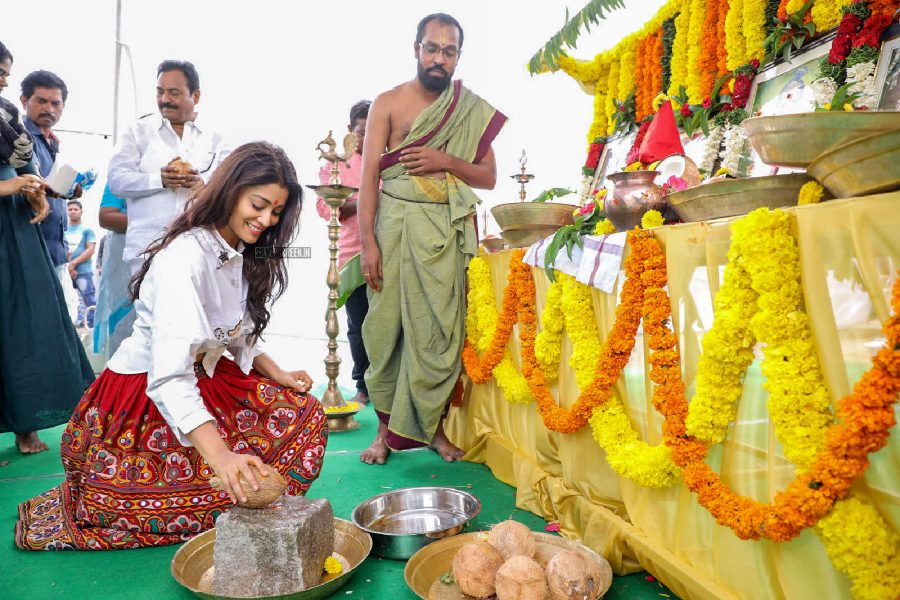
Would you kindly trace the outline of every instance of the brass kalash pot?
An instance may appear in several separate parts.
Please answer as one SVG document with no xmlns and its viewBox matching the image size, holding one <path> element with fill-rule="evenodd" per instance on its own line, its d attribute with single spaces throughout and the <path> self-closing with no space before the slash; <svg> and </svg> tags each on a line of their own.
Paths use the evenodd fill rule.
<svg viewBox="0 0 900 600">
<path fill-rule="evenodd" d="M 663 191 L 654 181 L 660 172 L 653 170 L 622 171 L 607 176 L 614 186 L 612 192 L 608 193 L 604 201 L 604 213 L 619 232 L 627 231 L 639 226 L 643 215 L 650 210 L 656 210 L 663 214 L 667 205 Z"/>
</svg>

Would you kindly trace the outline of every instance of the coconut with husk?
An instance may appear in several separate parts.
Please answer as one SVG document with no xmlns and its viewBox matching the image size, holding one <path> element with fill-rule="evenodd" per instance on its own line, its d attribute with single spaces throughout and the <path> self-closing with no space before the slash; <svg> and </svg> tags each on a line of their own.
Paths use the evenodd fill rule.
<svg viewBox="0 0 900 600">
<path fill-rule="evenodd" d="M 545 577 L 544 571 L 536 561 L 526 556 L 516 554 L 509 559 L 498 569 L 495 581 L 497 600 L 545 600 L 548 592 L 548 587 Z"/>
<path fill-rule="evenodd" d="M 194 168 L 189 162 L 185 161 L 180 157 L 176 157 L 166 166 L 172 167 L 176 169 L 179 175 L 186 176 L 190 175 Z"/>
<path fill-rule="evenodd" d="M 700 184 L 702 180 L 702 176 L 696 164 L 688 157 L 682 154 L 673 154 L 651 165 L 651 169 L 660 172 L 654 181 L 659 185 L 665 184 L 673 176 L 683 179 L 686 183 L 688 188 L 696 186 Z"/>
<path fill-rule="evenodd" d="M 472 542 L 462 546 L 455 555 L 452 564 L 453 577 L 462 592 L 476 598 L 487 598 L 495 593 L 495 580 L 498 569 L 503 563 L 503 557 L 493 546 L 484 542 Z"/>
<path fill-rule="evenodd" d="M 552 600 L 593 600 L 608 589 L 613 575 L 607 563 L 606 570 L 601 570 L 598 566 L 583 555 L 574 551 L 562 551 L 553 556 L 547 564 L 545 571 L 548 586 Z"/>
<path fill-rule="evenodd" d="M 488 542 L 498 550 L 505 560 L 517 555 L 521 555 L 532 558 L 536 555 L 536 542 L 529 528 L 523 524 L 512 520 L 506 520 L 492 527 L 487 536 Z"/>
<path fill-rule="evenodd" d="M 259 490 L 253 490 L 249 482 L 244 478 L 243 474 L 239 474 L 239 482 L 245 493 L 246 501 L 238 501 L 239 506 L 256 509 L 268 507 L 285 493 L 287 486 L 287 482 L 281 474 L 269 466 L 264 467 L 267 477 L 260 474 L 256 477 L 259 486 Z M 215 476 L 210 479 L 210 484 L 214 489 L 225 490 L 224 484 L 219 477 Z"/>
</svg>

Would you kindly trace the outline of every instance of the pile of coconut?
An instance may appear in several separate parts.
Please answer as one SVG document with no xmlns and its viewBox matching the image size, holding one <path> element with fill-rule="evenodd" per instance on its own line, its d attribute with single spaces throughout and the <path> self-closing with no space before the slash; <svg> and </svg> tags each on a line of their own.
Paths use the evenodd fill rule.
<svg viewBox="0 0 900 600">
<path fill-rule="evenodd" d="M 605 572 L 582 554 L 572 551 L 562 551 L 553 556 L 543 568 L 535 559 L 537 548 L 536 539 L 525 525 L 508 519 L 491 528 L 482 541 L 470 542 L 461 547 L 452 562 L 453 577 L 462 592 L 476 598 L 486 598 L 496 595 L 497 600 L 594 600 L 609 587 L 612 575 L 609 565 L 605 565 Z"/>
</svg>

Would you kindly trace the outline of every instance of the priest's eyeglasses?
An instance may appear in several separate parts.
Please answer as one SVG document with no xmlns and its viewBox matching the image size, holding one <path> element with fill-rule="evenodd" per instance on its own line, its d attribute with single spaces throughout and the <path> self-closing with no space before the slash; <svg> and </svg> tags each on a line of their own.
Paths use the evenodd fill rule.
<svg viewBox="0 0 900 600">
<path fill-rule="evenodd" d="M 451 46 L 440 47 L 434 44 L 428 44 L 422 45 L 421 43 L 417 43 L 418 47 L 423 50 L 426 56 L 432 57 L 441 51 L 445 59 L 450 60 L 457 58 L 461 54 L 461 50 L 455 47 Z"/>
</svg>

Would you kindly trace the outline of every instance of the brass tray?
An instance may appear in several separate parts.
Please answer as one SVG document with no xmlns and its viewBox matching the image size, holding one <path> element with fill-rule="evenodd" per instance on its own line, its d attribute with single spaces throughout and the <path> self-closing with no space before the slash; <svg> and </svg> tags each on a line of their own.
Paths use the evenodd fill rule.
<svg viewBox="0 0 900 600">
<path fill-rule="evenodd" d="M 548 202 L 513 202 L 496 205 L 490 210 L 501 230 L 501 235 L 510 248 L 526 247 L 544 238 L 554 234 L 561 226 L 574 224 L 574 218 L 573 214 L 579 207 L 571 204 Z"/>
<path fill-rule="evenodd" d="M 472 600 L 471 596 L 463 594 L 456 583 L 444 583 L 439 579 L 451 570 L 452 561 L 458 550 L 467 543 L 479 540 L 486 534 L 482 532 L 474 532 L 443 539 L 426 546 L 411 557 L 405 568 L 404 574 L 407 585 L 421 598 L 427 600 Z M 532 532 L 537 544 L 536 561 L 544 568 L 548 561 L 560 551 L 569 550 L 578 552 L 597 565 L 603 575 L 602 580 L 607 583 L 599 592 L 594 600 L 603 596 L 608 590 L 612 581 L 612 572 L 608 562 L 598 554 L 583 544 L 541 532 Z M 490 596 L 491 600 L 497 596 Z"/>
<path fill-rule="evenodd" d="M 826 152 L 851 141 L 876 134 L 900 129 L 900 111 L 870 111 L 836 112 L 828 111 L 786 115 L 749 118 L 742 123 L 749 136 L 750 142 L 765 164 L 793 167 L 805 167 Z"/>
<path fill-rule="evenodd" d="M 666 198 L 667 202 L 684 222 L 693 222 L 746 214 L 760 207 L 777 208 L 797 205 L 800 188 L 811 179 L 807 174 L 792 174 L 736 179 L 722 179 L 670 194 Z"/>
<path fill-rule="evenodd" d="M 845 198 L 890 191 L 900 189 L 900 129 L 868 137 L 848 143 L 820 156 L 808 166 L 807 171 L 837 197 Z"/>
<path fill-rule="evenodd" d="M 365 532 L 346 520 L 334 518 L 335 549 L 333 555 L 342 563 L 344 570 L 338 575 L 324 575 L 320 585 L 291 594 L 257 597 L 269 600 L 317 600 L 327 598 L 349 581 L 355 570 L 369 555 L 372 545 L 371 537 Z M 178 549 L 171 562 L 171 572 L 176 581 L 199 597 L 208 600 L 246 600 L 212 594 L 213 555 L 216 531 L 212 529 L 193 538 Z"/>
</svg>

